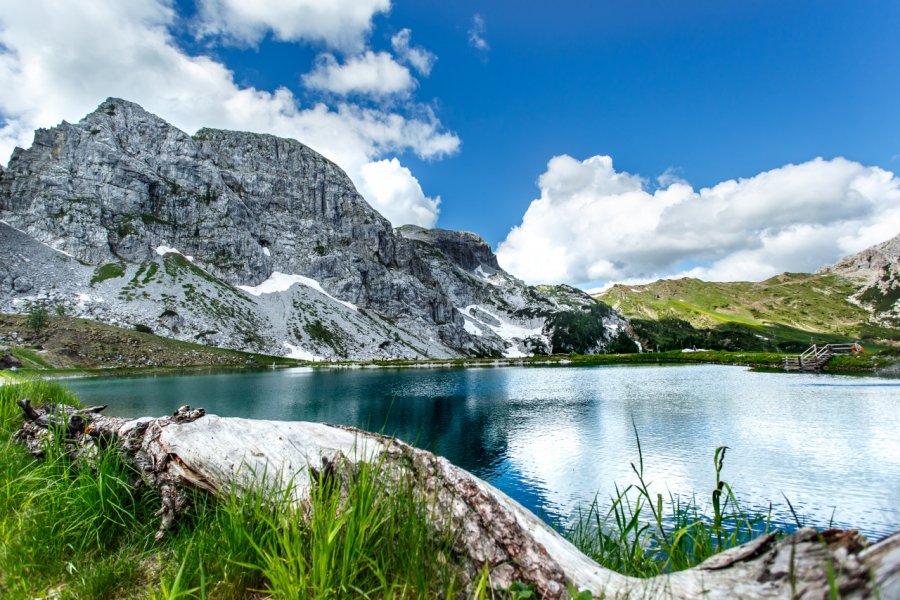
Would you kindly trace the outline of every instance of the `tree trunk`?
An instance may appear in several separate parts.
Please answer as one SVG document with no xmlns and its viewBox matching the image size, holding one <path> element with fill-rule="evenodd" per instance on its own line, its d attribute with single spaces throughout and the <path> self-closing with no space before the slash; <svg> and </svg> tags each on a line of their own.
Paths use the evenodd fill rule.
<svg viewBox="0 0 900 600">
<path fill-rule="evenodd" d="M 900 598 L 900 531 L 872 545 L 855 531 L 802 529 L 778 541 L 772 534 L 714 556 L 693 569 L 647 579 L 627 577 L 597 565 L 532 513 L 487 483 L 442 458 L 394 439 L 352 428 L 315 423 L 223 418 L 184 406 L 168 417 L 131 419 L 101 416 L 102 406 L 79 411 L 67 406 L 49 405 L 38 411 L 22 400 L 26 421 L 17 436 L 36 457 L 41 455 L 46 436 L 64 435 L 73 455 L 88 461 L 97 446 L 113 445 L 141 475 L 143 483 L 159 490 L 162 499 L 160 539 L 174 522 L 185 503 L 187 490 L 197 488 L 216 495 L 246 490 L 259 483 L 274 491 L 290 489 L 299 506 L 323 472 L 352 473 L 358 463 L 382 461 L 382 474 L 390 483 L 402 477 L 413 477 L 415 491 L 428 500 L 430 516 L 437 529 L 454 531 L 454 553 L 471 584 L 485 563 L 490 567 L 492 584 L 505 588 L 515 581 L 531 584 L 545 598 L 567 598 L 567 585 L 605 598 L 827 598 L 832 588 L 845 598 Z"/>
</svg>

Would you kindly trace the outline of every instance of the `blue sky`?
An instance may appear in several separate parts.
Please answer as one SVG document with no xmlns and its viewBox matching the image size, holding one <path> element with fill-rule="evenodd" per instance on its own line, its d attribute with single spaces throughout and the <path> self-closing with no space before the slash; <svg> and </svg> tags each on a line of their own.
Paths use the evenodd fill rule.
<svg viewBox="0 0 900 600">
<path fill-rule="evenodd" d="M 65 99 L 54 89 L 50 108 L 35 115 L 33 98 L 0 100 L 7 137 L 21 144 L 30 126 L 77 119 L 108 95 L 124 95 L 188 130 L 202 124 L 294 135 L 339 161 L 373 204 L 393 219 L 477 232 L 500 250 L 502 264 L 527 280 L 567 281 L 587 286 L 688 274 L 718 279 L 766 277 L 782 270 L 808 270 L 898 233 L 900 192 L 894 172 L 900 167 L 900 4 L 894 1 L 806 1 L 454 2 L 357 0 L 357 21 L 334 24 L 333 15 L 293 17 L 312 0 L 259 0 L 272 10 L 241 14 L 233 0 L 134 1 L 144 8 L 123 10 L 106 1 L 96 3 L 105 16 L 69 15 L 89 34 L 67 42 L 67 52 L 92 57 L 94 74 L 80 79 Z M 118 22 L 165 34 L 157 46 L 122 39 L 120 56 L 134 56 L 134 73 L 171 60 L 170 72 L 202 59 L 219 97 L 174 77 L 172 95 L 112 75 L 129 68 L 125 58 L 107 66 L 98 63 L 111 49 L 92 48 L 91 29 Z M 23 41 L 29 23 L 46 23 L 54 7 L 38 0 L 28 10 L 4 0 L 0 44 L 20 60 L 36 50 Z M 391 92 L 324 78 L 365 57 L 399 78 Z M 285 112 L 310 110 L 318 102 L 351 125 L 329 139 L 329 123 L 284 119 Z M 431 57 L 430 70 L 417 68 L 396 46 L 396 36 L 406 29 L 410 46 Z M 393 114 L 405 120 L 403 131 L 371 133 L 372 122 L 383 127 Z M 246 89 L 265 94 L 266 116 L 251 101 L 235 101 Z M 693 215 L 686 229 L 676 222 L 680 213 Z M 625 216 L 648 225 L 632 229 Z M 743 178 L 735 189 L 721 183 Z M 222 75 L 210 63 L 233 73 Z M 855 206 L 849 215 L 838 206 Z"/>
</svg>

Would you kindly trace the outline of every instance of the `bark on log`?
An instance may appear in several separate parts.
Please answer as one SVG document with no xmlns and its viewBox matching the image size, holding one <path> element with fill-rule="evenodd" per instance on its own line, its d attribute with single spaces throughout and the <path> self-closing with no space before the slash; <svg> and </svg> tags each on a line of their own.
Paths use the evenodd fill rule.
<svg viewBox="0 0 900 600">
<path fill-rule="evenodd" d="M 261 484 L 274 492 L 289 489 L 300 507 L 322 471 L 348 469 L 363 462 L 382 461 L 382 474 L 390 482 L 412 476 L 416 491 L 427 498 L 431 518 L 438 529 L 453 528 L 455 555 L 471 582 L 486 562 L 494 585 L 507 588 L 514 580 L 532 584 L 543 598 L 566 598 L 568 585 L 607 598 L 828 598 L 833 584 L 844 598 L 900 598 L 900 531 L 872 545 L 855 531 L 802 529 L 780 540 L 771 534 L 717 555 L 692 569 L 648 579 L 629 578 L 597 565 L 537 517 L 494 487 L 443 459 L 397 440 L 353 428 L 315 423 L 252 420 L 205 415 L 204 410 L 182 406 L 170 417 L 129 419 L 101 415 L 102 407 L 80 410 L 51 404 L 37 411 L 26 401 L 20 402 L 27 419 L 17 436 L 35 456 L 41 456 L 46 436 L 64 436 L 72 454 L 86 459 L 97 446 L 113 445 L 140 474 L 143 484 L 159 489 L 162 500 L 160 538 L 175 521 L 191 488 L 217 494 L 243 491 Z"/>
</svg>

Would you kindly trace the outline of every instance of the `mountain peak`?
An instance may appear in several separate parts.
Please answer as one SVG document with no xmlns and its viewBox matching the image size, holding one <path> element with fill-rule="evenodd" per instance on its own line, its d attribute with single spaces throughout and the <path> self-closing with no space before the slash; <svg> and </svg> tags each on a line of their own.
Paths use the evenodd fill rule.
<svg viewBox="0 0 900 600">
<path fill-rule="evenodd" d="M 863 250 L 855 254 L 845 257 L 832 265 L 820 268 L 816 273 L 834 273 L 860 280 L 875 280 L 882 276 L 885 268 L 891 265 L 896 265 L 900 259 L 900 233 L 892 238 Z"/>
<path fill-rule="evenodd" d="M 0 247 L 0 307 L 51 294 L 73 314 L 141 324 L 171 336 L 278 354 L 358 358 L 522 354 L 554 348 L 552 315 L 571 309 L 502 272 L 489 245 L 475 234 L 442 230 L 394 230 L 386 219 L 366 203 L 342 169 L 300 142 L 271 135 L 202 128 L 193 138 L 134 102 L 112 97 L 79 122 L 37 131 L 33 147 L 16 153 L 0 179 L 0 218 L 33 239 L 31 258 Z M 626 326 L 614 318 L 578 338 L 578 351 L 602 348 Z M 87 306 L 77 298 L 103 298 Z"/>
</svg>

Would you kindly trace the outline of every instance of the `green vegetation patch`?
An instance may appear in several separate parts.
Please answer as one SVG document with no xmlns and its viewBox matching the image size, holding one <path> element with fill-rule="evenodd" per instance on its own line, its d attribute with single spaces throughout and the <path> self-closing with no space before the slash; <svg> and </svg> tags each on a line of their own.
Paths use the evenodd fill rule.
<svg viewBox="0 0 900 600">
<path fill-rule="evenodd" d="M 858 288 L 851 280 L 832 274 L 808 274 L 786 273 L 762 282 L 704 282 L 696 279 L 662 280 L 647 285 L 635 286 L 617 285 L 596 297 L 613 306 L 632 321 L 636 333 L 653 349 L 662 350 L 695 346 L 724 350 L 800 351 L 812 343 L 844 342 L 859 339 L 898 339 L 898 331 L 869 324 L 870 312 L 848 301 Z M 886 298 L 879 290 L 869 290 L 862 298 L 881 312 L 888 310 L 900 299 L 900 286 L 890 291 Z"/>
<path fill-rule="evenodd" d="M 667 500 L 651 492 L 644 474 L 644 462 L 638 437 L 639 466 L 632 465 L 636 478 L 635 483 L 619 490 L 608 511 L 602 510 L 596 500 L 566 536 L 585 554 L 603 566 L 626 575 L 645 578 L 692 568 L 719 552 L 742 545 L 770 532 L 769 516 L 748 514 L 741 506 L 731 486 L 721 478 L 727 447 L 719 447 L 714 451 L 715 486 L 710 499 L 711 515 L 705 515 L 696 497 L 682 498 L 670 493 Z"/>
<path fill-rule="evenodd" d="M 125 272 L 125 267 L 124 263 L 107 263 L 97 268 L 90 282 L 92 286 L 103 281 L 124 276 Z"/>
<path fill-rule="evenodd" d="M 346 351 L 340 329 L 337 325 L 332 322 L 329 323 L 334 330 L 330 329 L 317 318 L 304 324 L 304 329 L 313 341 L 323 343 L 329 346 L 339 355 L 346 355 Z"/>
<path fill-rule="evenodd" d="M 897 303 L 900 302 L 900 284 L 885 291 L 883 291 L 875 286 L 867 290 L 861 295 L 860 300 L 865 303 L 870 304 L 879 312 L 886 312 L 892 310 Z"/>
<path fill-rule="evenodd" d="M 826 333 L 834 333 L 857 327 L 868 319 L 868 312 L 848 301 L 856 288 L 851 280 L 831 274 L 812 275 L 786 273 L 759 283 L 741 282 L 706 282 L 695 279 L 661 280 L 647 285 L 635 286 L 616 285 L 596 297 L 610 304 L 630 319 L 646 319 L 659 320 L 668 318 L 684 320 L 697 328 L 711 328 L 724 323 L 736 323 L 753 327 L 780 325 L 795 329 Z"/>
<path fill-rule="evenodd" d="M 552 331 L 551 338 L 551 344 L 554 353 L 571 353 L 584 354 L 596 351 L 598 344 L 606 342 L 607 330 L 602 320 L 611 313 L 610 307 L 602 303 L 587 306 L 587 310 L 576 310 L 554 313 L 548 317 L 548 324 Z M 625 336 L 618 335 L 615 339 L 615 348 L 622 352 L 638 352 L 637 346 Z"/>
<path fill-rule="evenodd" d="M 145 214 L 140 214 L 141 221 L 146 225 L 153 225 L 172 226 L 175 224 L 170 221 L 165 220 L 158 217 L 152 214 Z"/>
<path fill-rule="evenodd" d="M 11 354 L 17 358 L 22 364 L 23 368 L 40 369 L 45 369 L 52 368 L 52 365 L 36 351 L 31 349 L 19 346 L 10 348 Z"/>
<path fill-rule="evenodd" d="M 61 589 L 66 598 L 152 597 L 157 598 L 244 598 L 258 595 L 282 598 L 389 597 L 453 597 L 462 589 L 452 561 L 452 533 L 436 534 L 427 517 L 427 506 L 410 492 L 411 480 L 386 493 L 379 465 L 364 466 L 351 474 L 345 491 L 328 480 L 314 486 L 305 518 L 292 503 L 290 489 L 274 494 L 251 489 L 241 499 L 233 495 L 219 500 L 198 491 L 178 524 L 160 543 L 153 540 L 159 522 L 154 513 L 161 502 L 156 490 L 137 491 L 131 486 L 138 474 L 109 448 L 92 456 L 90 470 L 67 457 L 62 444 L 48 443 L 44 461 L 36 461 L 10 439 L 21 423 L 21 412 L 15 403 L 19 398 L 77 404 L 71 393 L 58 385 L 38 381 L 0 387 L 0 596 L 10 598 L 46 597 Z"/>
</svg>

